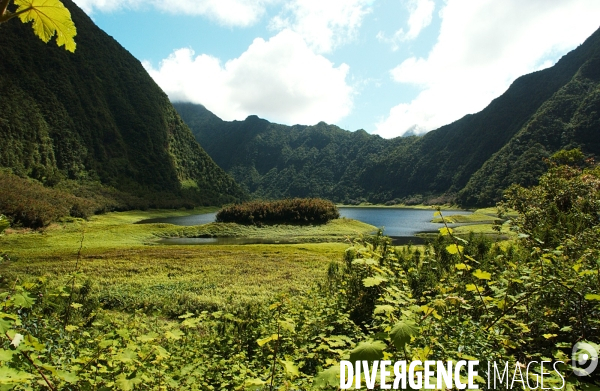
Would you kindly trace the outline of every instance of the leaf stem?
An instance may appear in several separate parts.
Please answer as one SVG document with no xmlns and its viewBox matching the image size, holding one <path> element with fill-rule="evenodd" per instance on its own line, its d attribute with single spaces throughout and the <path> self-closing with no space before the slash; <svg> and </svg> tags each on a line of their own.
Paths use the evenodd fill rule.
<svg viewBox="0 0 600 391">
<path fill-rule="evenodd" d="M 33 366 L 40 375 L 51 390 L 56 391 L 56 389 L 43 373 L 41 370 L 35 363 L 25 352 L 21 351 L 20 350 L 21 355 L 27 359 L 29 363 Z M 7 332 L 5 334 L 8 339 L 11 340 L 11 339 Z"/>
<path fill-rule="evenodd" d="M 0 3 L 0 24 L 6 16 L 10 15 L 10 14 L 7 10 L 10 0 L 2 0 Z"/>
<path fill-rule="evenodd" d="M 455 245 L 458 253 L 462 261 L 465 262 L 465 258 L 463 252 L 461 252 L 458 242 L 451 230 L 448 226 L 445 219 L 442 214 L 440 206 L 439 208 L 438 206 L 437 211 L 446 229 L 446 231 L 451 238 Z"/>
<path fill-rule="evenodd" d="M 281 305 L 278 309 L 278 315 L 277 320 L 278 326 L 277 333 L 278 337 L 273 356 L 273 361 L 271 377 L 270 390 L 271 391 L 273 390 L 273 386 L 276 367 L 276 360 L 281 337 L 280 335 L 281 327 L 281 323 L 279 322 L 281 315 Z"/>
<path fill-rule="evenodd" d="M 33 9 L 33 7 L 29 7 L 13 13 L 11 12 L 6 11 L 6 8 L 0 15 L 0 23 L 2 23 L 6 22 L 11 19 L 29 11 Z M 0 7 L 2 7 L 3 3 L 0 3 Z"/>
<path fill-rule="evenodd" d="M 83 244 L 85 237 L 85 226 L 82 231 L 82 234 L 76 260 L 75 269 L 73 273 L 70 292 L 66 310 L 64 323 L 63 328 L 67 326 L 69 321 L 73 292 L 75 288 L 76 273 L 78 272 L 79 268 L 79 262 L 81 258 L 81 255 Z"/>
</svg>

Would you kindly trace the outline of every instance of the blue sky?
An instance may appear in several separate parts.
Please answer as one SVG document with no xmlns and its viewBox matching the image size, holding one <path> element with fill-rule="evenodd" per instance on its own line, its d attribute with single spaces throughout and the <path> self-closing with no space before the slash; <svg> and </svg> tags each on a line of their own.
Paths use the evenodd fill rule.
<svg viewBox="0 0 600 391">
<path fill-rule="evenodd" d="M 600 26 L 600 0 L 214 0 L 75 0 L 101 28 L 111 35 L 143 63 L 146 69 L 172 100 L 200 103 L 225 120 L 242 120 L 252 113 L 277 123 L 311 125 L 323 120 L 349 130 L 363 129 L 390 138 L 409 132 L 424 133 L 482 109 L 493 99 L 502 94 L 518 76 L 553 65 L 560 57 L 580 44 Z"/>
</svg>

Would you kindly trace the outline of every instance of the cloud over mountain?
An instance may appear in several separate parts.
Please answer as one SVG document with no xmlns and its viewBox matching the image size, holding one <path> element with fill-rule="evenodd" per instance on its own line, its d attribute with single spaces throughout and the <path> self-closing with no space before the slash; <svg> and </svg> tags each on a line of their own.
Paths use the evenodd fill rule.
<svg viewBox="0 0 600 391">
<path fill-rule="evenodd" d="M 353 90 L 346 80 L 350 68 L 345 64 L 336 66 L 324 57 L 313 52 L 299 34 L 286 29 L 267 41 L 258 37 L 239 57 L 222 64 L 219 59 L 205 54 L 196 56 L 192 49 L 178 49 L 155 69 L 148 63 L 144 64 L 149 73 L 173 101 L 185 101 L 203 104 L 220 117 L 227 120 L 242 119 L 253 113 L 277 122 L 288 124 L 302 123 L 311 124 L 321 121 L 336 122 L 349 113 L 352 105 Z"/>
<path fill-rule="evenodd" d="M 422 133 L 436 128 L 482 109 L 493 99 L 503 93 L 518 76 L 554 65 L 547 59 L 550 55 L 562 52 L 580 43 L 598 27 L 597 17 L 600 13 L 600 2 L 593 0 L 531 0 L 525 4 L 519 0 L 509 0 L 503 1 L 485 0 L 474 2 L 458 0 L 449 0 L 440 12 L 442 23 L 437 42 L 426 57 L 410 57 L 391 70 L 391 76 L 395 82 L 416 86 L 421 90 L 413 100 L 391 107 L 388 116 L 377 124 L 377 133 L 385 137 L 392 137 L 411 131 Z M 570 20 L 579 20 L 579 23 L 564 23 Z"/>
</svg>

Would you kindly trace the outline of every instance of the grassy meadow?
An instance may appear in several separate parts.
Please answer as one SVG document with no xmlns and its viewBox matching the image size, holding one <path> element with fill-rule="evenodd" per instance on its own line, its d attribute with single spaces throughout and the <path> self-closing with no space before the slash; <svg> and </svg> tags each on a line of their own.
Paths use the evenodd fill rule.
<svg viewBox="0 0 600 391">
<path fill-rule="evenodd" d="M 147 224 L 133 224 L 138 221 L 150 218 L 212 212 L 211 207 L 189 211 L 144 211 L 118 212 L 95 216 L 88 221 L 73 219 L 52 225 L 42 231 L 9 230 L 0 240 L 0 246 L 10 259 L 0 266 L 0 274 L 7 283 L 16 279 L 25 280 L 44 275 L 57 284 L 63 283 L 64 276 L 76 269 L 80 270 L 93 292 L 93 296 L 107 309 L 129 311 L 136 308 L 149 314 L 158 313 L 174 317 L 188 311 L 213 310 L 255 302 L 269 301 L 281 293 L 298 293 L 324 278 L 329 261 L 339 261 L 352 238 L 373 231 L 374 227 L 354 220 L 338 219 L 321 226 L 246 226 L 230 223 L 213 223 L 200 226 L 184 227 L 161 223 Z M 293 239 L 301 243 L 274 245 L 160 245 L 157 240 L 168 237 L 196 237 L 207 236 Z"/>
<path fill-rule="evenodd" d="M 140 220 L 170 216 L 180 216 L 213 212 L 216 208 L 206 207 L 193 210 L 164 210 L 117 212 L 94 216 L 88 220 L 70 219 L 51 225 L 42 231 L 8 230 L 0 240 L 0 247 L 9 259 L 0 266 L 0 274 L 6 283 L 18 279 L 22 281 L 45 275 L 57 284 L 61 284 L 66 275 L 77 269 L 83 273 L 95 296 L 105 308 L 126 311 L 137 309 L 149 314 L 158 313 L 176 316 L 187 311 L 217 310 L 230 305 L 237 306 L 252 302 L 268 302 L 281 293 L 297 293 L 324 279 L 328 263 L 340 260 L 353 238 L 372 232 L 376 227 L 357 221 L 343 218 L 330 221 L 326 224 L 310 226 L 278 225 L 261 227 L 231 223 L 213 223 L 186 227 L 163 223 L 134 224 Z M 223 237 L 264 238 L 299 242 L 294 244 L 204 245 L 164 245 L 159 243 L 160 238 Z M 493 207 L 469 215 L 448 217 L 449 222 L 471 224 L 454 229 L 458 233 L 492 233 Z"/>
</svg>

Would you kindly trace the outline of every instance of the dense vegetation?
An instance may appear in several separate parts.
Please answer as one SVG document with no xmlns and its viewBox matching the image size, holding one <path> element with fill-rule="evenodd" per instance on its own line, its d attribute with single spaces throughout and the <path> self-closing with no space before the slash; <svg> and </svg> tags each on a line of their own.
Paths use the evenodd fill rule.
<svg viewBox="0 0 600 391">
<path fill-rule="evenodd" d="M 459 201 L 465 204 L 486 204 L 500 199 L 503 190 L 515 183 L 530 186 L 535 184 L 539 175 L 546 169 L 543 160 L 561 149 L 579 148 L 588 156 L 598 156 L 600 151 L 600 48 L 597 44 L 594 51 L 589 53 L 584 64 L 580 67 L 574 77 L 541 106 L 516 135 L 494 155 L 472 176 L 467 185 L 459 194 Z"/>
<path fill-rule="evenodd" d="M 0 350 L 0 383 L 4 388 L 99 389 L 141 390 L 146 389 L 307 389 L 313 387 L 337 389 L 340 359 L 445 360 L 475 359 L 508 362 L 512 372 L 521 363 L 537 362 L 529 367 L 528 385 L 542 372 L 539 361 L 563 362 L 557 365 L 562 377 L 546 368 L 544 386 L 589 391 L 600 380 L 598 371 L 582 378 L 570 359 L 573 344 L 584 341 L 599 349 L 600 297 L 599 239 L 600 169 L 596 165 L 564 166 L 557 160 L 534 188 L 513 187 L 504 205 L 520 212 L 511 224 L 521 238 L 509 243 L 494 243 L 482 237 L 457 238 L 449 227 L 441 228 L 439 238 L 425 247 L 393 247 L 382 234 L 355 240 L 339 262 L 330 263 L 326 277 L 309 289 L 292 291 L 268 303 L 256 302 L 210 309 L 179 305 L 166 321 L 141 291 L 139 300 L 147 303 L 137 311 L 123 303 L 107 312 L 97 299 L 106 293 L 90 282 L 95 276 L 82 273 L 81 249 L 68 275 L 51 281 L 42 275 L 28 280 L 22 269 L 15 284 L 13 268 L 4 280 L 3 307 L 0 326 L 6 334 Z M 526 388 L 524 369 L 514 386 Z M 486 389 L 485 378 L 478 378 L 480 387 Z M 51 270 L 64 274 L 64 265 Z M 145 293 L 151 286 L 140 286 Z M 95 260 L 86 263 L 88 270 Z"/>
<path fill-rule="evenodd" d="M 296 198 L 271 201 L 253 201 L 227 206 L 218 211 L 216 218 L 216 222 L 230 222 L 242 224 L 258 225 L 267 224 L 323 224 L 333 219 L 338 219 L 340 215 L 336 205 L 329 201 L 321 199 L 311 198 Z"/>
<path fill-rule="evenodd" d="M 504 94 L 493 101 L 482 111 L 430 132 L 422 137 L 409 137 L 386 140 L 363 131 L 349 132 L 328 124 L 284 126 L 251 116 L 244 121 L 224 122 L 200 105 L 176 103 L 175 107 L 209 155 L 257 198 L 322 197 L 338 202 L 353 203 L 364 201 L 393 204 L 398 203 L 443 202 L 455 199 L 465 205 L 491 205 L 500 200 L 502 193 L 510 184 L 533 185 L 546 168 L 542 160 L 560 149 L 578 147 L 588 156 L 600 155 L 598 132 L 600 124 L 600 86 L 599 81 L 600 29 L 580 46 L 562 58 L 555 66 L 517 79 Z"/>
<path fill-rule="evenodd" d="M 51 187 L 42 185 L 39 181 L 29 178 L 23 178 L 13 174 L 8 170 L 0 170 L 0 209 L 15 226 L 35 228 L 43 228 L 54 222 L 70 217 L 87 218 L 94 214 L 135 209 L 144 210 L 151 208 L 190 208 L 194 205 L 193 200 L 184 196 L 180 197 L 168 192 L 153 192 L 140 197 L 113 188 L 94 181 L 63 180 Z"/>
<path fill-rule="evenodd" d="M 108 188 L 105 192 L 124 193 L 132 199 L 140 199 L 139 208 L 145 205 L 170 206 L 216 205 L 238 200 L 244 195 L 231 177 L 218 167 L 197 143 L 164 94 L 134 57 L 100 29 L 70 0 L 65 2 L 78 29 L 76 53 L 72 53 L 41 41 L 30 32 L 31 27 L 17 22 L 3 24 L 0 37 L 0 94 L 2 98 L 0 114 L 0 166 L 23 178 L 31 178 L 48 187 L 62 186 L 61 191 L 69 191 L 74 180 L 83 187 Z M 27 203 L 33 199 L 23 199 Z"/>
</svg>

